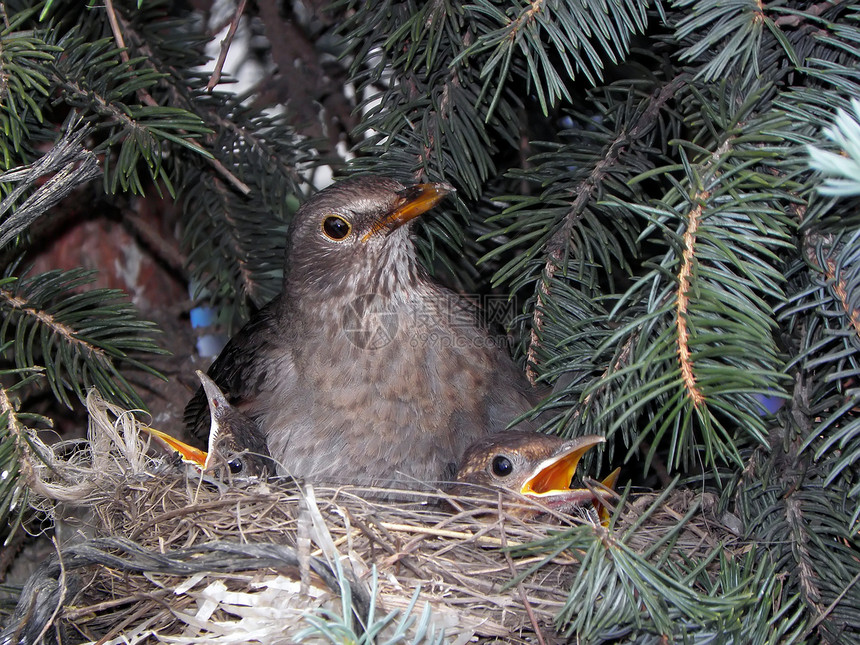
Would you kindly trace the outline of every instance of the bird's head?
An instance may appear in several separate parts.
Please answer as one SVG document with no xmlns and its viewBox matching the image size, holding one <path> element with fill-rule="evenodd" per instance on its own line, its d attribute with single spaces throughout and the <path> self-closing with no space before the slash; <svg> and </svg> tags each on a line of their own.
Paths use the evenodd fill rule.
<svg viewBox="0 0 860 645">
<path fill-rule="evenodd" d="M 533 499 L 550 508 L 565 508 L 588 503 L 594 501 L 594 495 L 588 488 L 571 488 L 571 484 L 582 456 L 593 447 L 606 441 L 604 437 L 591 435 L 568 440 L 553 436 L 531 432 L 508 431 L 495 434 L 473 444 L 465 453 L 457 477 L 458 482 L 486 487 L 500 488 Z M 614 477 L 609 485 L 614 484 Z"/>
<path fill-rule="evenodd" d="M 409 223 L 439 202 L 452 188 L 442 183 L 429 183 L 406 186 L 392 179 L 376 176 L 355 176 L 335 183 L 309 198 L 296 212 L 290 230 L 285 291 L 290 297 L 325 294 L 327 298 L 336 298 L 338 294 L 374 293 L 384 296 L 386 291 L 409 286 L 414 280 L 417 267 L 413 245 L 408 236 Z"/>
<path fill-rule="evenodd" d="M 199 369 L 197 373 L 205 392 L 210 412 L 210 427 L 208 435 L 208 450 L 204 451 L 183 442 L 170 435 L 153 428 L 143 428 L 163 447 L 178 454 L 181 460 L 205 473 L 221 470 L 228 476 L 256 477 L 274 471 L 266 446 L 265 439 L 256 423 L 230 404 L 216 383 Z"/>
</svg>

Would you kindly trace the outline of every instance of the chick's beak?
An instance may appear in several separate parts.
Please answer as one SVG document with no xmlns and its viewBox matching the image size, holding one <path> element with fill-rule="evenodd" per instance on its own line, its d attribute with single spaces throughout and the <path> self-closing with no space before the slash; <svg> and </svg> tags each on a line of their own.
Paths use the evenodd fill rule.
<svg viewBox="0 0 860 645">
<path fill-rule="evenodd" d="M 454 190 L 452 186 L 442 183 L 426 183 L 407 187 L 399 192 L 397 204 L 392 211 L 382 218 L 363 236 L 362 241 L 366 242 L 372 236 L 382 231 L 395 229 L 405 224 L 434 207 L 443 197 Z"/>
<path fill-rule="evenodd" d="M 147 433 L 154 437 L 160 444 L 169 450 L 173 450 L 179 454 L 183 462 L 194 466 L 205 472 L 210 468 L 214 445 L 219 433 L 219 427 L 218 419 L 222 416 L 227 405 L 226 399 L 215 383 L 202 371 L 197 370 L 196 374 L 200 380 L 206 394 L 210 409 L 211 423 L 209 438 L 209 452 L 204 451 L 183 442 L 161 431 L 152 428 L 144 427 Z"/>
<path fill-rule="evenodd" d="M 570 489 L 571 482 L 582 456 L 594 446 L 605 442 L 605 438 L 600 436 L 592 435 L 579 438 L 567 443 L 556 454 L 540 463 L 525 481 L 520 490 L 521 494 L 533 497 L 539 497 L 562 494 L 569 495 L 580 491 Z M 583 501 L 591 499 L 592 495 L 587 489 L 582 489 Z"/>
<path fill-rule="evenodd" d="M 143 429 L 160 443 L 164 447 L 169 450 L 173 450 L 179 454 L 183 462 L 193 465 L 202 470 L 206 470 L 208 453 L 185 443 L 159 430 L 144 426 Z"/>
</svg>

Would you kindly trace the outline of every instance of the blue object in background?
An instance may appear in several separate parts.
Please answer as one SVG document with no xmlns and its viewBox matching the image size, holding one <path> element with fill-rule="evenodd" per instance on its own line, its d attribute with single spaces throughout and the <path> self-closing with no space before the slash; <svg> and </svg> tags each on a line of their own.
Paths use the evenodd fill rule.
<svg viewBox="0 0 860 645">
<path fill-rule="evenodd" d="M 217 320 L 217 310 L 212 307 L 204 307 L 200 306 L 191 310 L 190 315 L 191 323 L 193 328 L 206 327 L 214 324 Z"/>
<path fill-rule="evenodd" d="M 763 416 L 774 414 L 784 405 L 785 399 L 780 397 L 763 395 L 764 394 L 755 394 L 754 396 L 762 407 L 760 415 Z"/>
<path fill-rule="evenodd" d="M 211 359 L 216 357 L 220 352 L 228 340 L 225 334 L 221 333 L 202 333 L 197 337 L 196 345 L 197 353 L 203 358 Z M 218 318 L 218 309 L 211 307 L 202 306 L 193 308 L 190 312 L 190 319 L 193 330 L 202 330 L 215 324 Z M 189 288 L 190 293 L 193 294 L 195 290 L 193 284 Z"/>
</svg>

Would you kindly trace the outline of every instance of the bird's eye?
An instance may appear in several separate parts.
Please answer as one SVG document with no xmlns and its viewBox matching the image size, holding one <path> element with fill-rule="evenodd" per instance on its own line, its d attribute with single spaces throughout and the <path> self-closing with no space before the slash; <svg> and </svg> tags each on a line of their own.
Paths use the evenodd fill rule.
<svg viewBox="0 0 860 645">
<path fill-rule="evenodd" d="M 244 469 L 244 462 L 239 458 L 234 458 L 227 462 L 227 466 L 232 474 L 240 474 Z"/>
<path fill-rule="evenodd" d="M 492 471 L 494 475 L 501 477 L 505 477 L 511 474 L 513 470 L 513 465 L 509 458 L 502 455 L 497 455 L 492 462 Z"/>
<path fill-rule="evenodd" d="M 337 241 L 343 240 L 350 234 L 352 227 L 350 223 L 343 218 L 335 215 L 329 215 L 322 221 L 322 229 L 324 234 L 330 239 Z"/>
</svg>

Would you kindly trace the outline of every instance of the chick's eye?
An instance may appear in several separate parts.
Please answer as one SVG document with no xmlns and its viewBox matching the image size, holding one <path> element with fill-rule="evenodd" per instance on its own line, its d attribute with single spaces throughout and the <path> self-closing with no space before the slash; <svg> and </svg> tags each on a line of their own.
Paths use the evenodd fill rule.
<svg viewBox="0 0 860 645">
<path fill-rule="evenodd" d="M 339 216 L 331 215 L 325 218 L 322 223 L 322 229 L 324 234 L 329 238 L 336 241 L 342 240 L 350 234 L 352 227 L 346 220 Z"/>
<path fill-rule="evenodd" d="M 244 469 L 244 465 L 243 461 L 239 458 L 234 458 L 227 462 L 227 466 L 232 474 L 240 474 Z"/>
<path fill-rule="evenodd" d="M 492 460 L 492 471 L 494 475 L 501 477 L 505 477 L 511 474 L 513 470 L 513 465 L 509 458 L 499 455 Z"/>
</svg>

